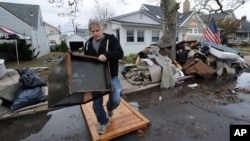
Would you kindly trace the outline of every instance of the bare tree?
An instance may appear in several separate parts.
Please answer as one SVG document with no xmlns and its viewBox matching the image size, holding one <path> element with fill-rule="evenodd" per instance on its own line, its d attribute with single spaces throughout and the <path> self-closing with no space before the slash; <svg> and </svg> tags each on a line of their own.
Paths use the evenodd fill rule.
<svg viewBox="0 0 250 141">
<path fill-rule="evenodd" d="M 217 21 L 217 26 L 223 30 L 220 33 L 221 40 L 222 44 L 226 44 L 227 43 L 227 39 L 228 35 L 233 34 L 234 34 L 236 30 L 237 30 L 239 26 L 241 21 L 240 20 L 236 20 L 226 19 L 227 20 Z"/>
<path fill-rule="evenodd" d="M 76 29 L 78 25 L 76 22 L 77 17 L 78 19 L 78 14 L 80 14 L 79 5 L 83 4 L 83 1 L 88 1 L 86 0 L 67 0 L 69 1 L 61 0 L 48 0 L 48 2 L 52 4 L 53 7 L 59 8 L 63 11 L 57 14 L 60 16 L 64 17 L 66 16 L 70 18 L 70 21 L 68 22 L 72 23 L 73 27 L 73 31 L 76 31 Z M 109 4 L 108 2 L 106 3 L 101 4 L 100 1 L 102 0 L 95 0 L 95 8 L 94 13 L 96 13 L 94 16 L 100 20 L 108 18 L 114 15 L 115 12 Z M 117 3 L 122 4 L 127 4 L 127 0 L 116 0 Z"/>
<path fill-rule="evenodd" d="M 235 11 L 237 9 L 242 5 L 245 4 L 246 1 L 249 1 L 247 0 L 193 0 L 194 5 L 195 3 L 194 9 L 200 11 L 211 13 L 214 13 L 223 12 L 228 9 L 232 10 L 230 11 Z"/>
<path fill-rule="evenodd" d="M 49 3 L 53 4 L 53 7 L 61 8 L 64 11 L 59 13 L 58 12 L 58 16 L 70 16 L 74 18 L 75 20 L 77 17 L 77 13 L 81 12 L 79 10 L 79 4 L 83 1 L 81 0 L 68 0 L 66 4 L 64 0 L 48 0 Z"/>
<path fill-rule="evenodd" d="M 64 17 L 66 16 L 70 18 L 70 21 L 68 22 L 71 22 L 73 27 L 74 34 L 76 33 L 76 29 L 78 24 L 76 22 L 77 16 L 78 18 L 78 13 L 80 13 L 79 6 L 79 4 L 83 1 L 81 0 L 68 0 L 66 4 L 64 0 L 49 0 L 47 1 L 53 5 L 53 7 L 59 8 L 63 11 L 59 13 L 58 14 L 59 18 L 60 16 Z"/>
<path fill-rule="evenodd" d="M 94 0 L 94 2 L 93 15 L 94 17 L 100 20 L 103 20 L 114 16 L 115 15 L 115 11 L 112 8 L 112 7 L 109 2 L 106 1 Z"/>
<path fill-rule="evenodd" d="M 179 4 L 174 0 L 161 0 L 160 5 L 161 8 L 163 13 L 163 37 L 162 35 L 161 40 L 167 44 L 171 43 L 172 47 L 171 49 L 172 53 L 171 59 L 176 59 L 176 51 L 175 47 L 176 43 L 176 21 L 177 13 L 176 15 L 178 8 L 179 10 Z"/>
</svg>

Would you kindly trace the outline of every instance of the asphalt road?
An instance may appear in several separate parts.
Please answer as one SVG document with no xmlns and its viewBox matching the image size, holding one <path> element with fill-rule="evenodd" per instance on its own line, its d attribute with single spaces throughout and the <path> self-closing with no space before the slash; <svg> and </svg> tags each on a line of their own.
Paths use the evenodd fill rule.
<svg viewBox="0 0 250 141">
<path fill-rule="evenodd" d="M 144 134 L 140 134 L 137 132 L 133 132 L 119 137 L 113 140 L 122 141 L 150 141 L 154 140 L 161 141 L 218 141 L 229 141 L 229 137 L 230 125 L 238 124 L 242 125 L 250 125 L 250 95 L 248 91 L 250 84 L 250 71 L 247 71 L 235 78 L 235 77 L 229 79 L 216 81 L 208 81 L 193 79 L 191 79 L 182 84 L 177 87 L 170 89 L 164 89 L 156 88 L 141 92 L 125 95 L 122 97 L 128 102 L 141 112 L 146 117 L 150 120 L 151 125 L 144 129 Z M 19 140 L 28 141 L 60 141 L 64 140 L 69 141 L 90 141 L 91 137 L 80 107 L 81 106 L 73 106 L 51 111 L 41 112 L 30 115 L 23 116 L 0 121 L 0 140 L 7 141 L 15 141 Z M 198 83 L 198 87 L 194 88 L 187 88 L 188 84 Z M 234 91 L 236 87 L 241 88 L 239 91 Z"/>
<path fill-rule="evenodd" d="M 151 124 L 147 128 L 143 130 L 144 134 L 133 132 L 119 137 L 113 140 L 116 141 L 136 141 L 153 141 L 151 140 L 163 141 L 229 141 L 230 133 L 230 125 L 250 125 L 250 70 L 246 70 L 235 77 L 230 77 L 226 79 L 205 81 L 195 78 L 186 80 L 185 82 L 174 88 L 166 89 L 155 88 L 148 90 L 131 94 L 124 95 L 123 98 L 141 112 L 146 117 L 150 120 Z M 67 107 L 51 111 L 39 112 L 23 116 L 20 116 L 8 119 L 0 120 L 0 141 L 72 141 L 88 141 L 92 140 L 86 122 L 79 105 L 76 106 Z M 191 88 L 187 87 L 190 84 L 197 84 L 199 87 Z M 250 58 L 249 56 L 244 59 L 250 63 Z"/>
</svg>

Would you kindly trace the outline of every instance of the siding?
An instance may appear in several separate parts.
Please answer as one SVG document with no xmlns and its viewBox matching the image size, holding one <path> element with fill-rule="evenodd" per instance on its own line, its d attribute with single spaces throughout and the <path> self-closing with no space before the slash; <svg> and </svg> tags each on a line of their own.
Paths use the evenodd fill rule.
<svg viewBox="0 0 250 141">
<path fill-rule="evenodd" d="M 49 53 L 50 51 L 48 39 L 46 36 L 45 28 L 44 27 L 42 23 L 43 20 L 42 15 L 40 9 L 39 9 L 37 14 L 38 14 L 37 22 L 32 22 L 31 20 L 31 23 L 37 23 L 37 25 L 35 27 L 31 26 L 27 23 L 23 22 L 22 20 L 17 17 L 16 17 L 1 7 L 0 8 L 0 24 L 1 26 L 5 26 L 21 34 L 24 34 L 31 37 L 31 40 L 27 40 L 27 43 L 32 43 L 32 45 L 30 49 L 35 49 L 35 54 L 39 52 L 38 57 L 44 56 L 45 55 Z"/>
</svg>

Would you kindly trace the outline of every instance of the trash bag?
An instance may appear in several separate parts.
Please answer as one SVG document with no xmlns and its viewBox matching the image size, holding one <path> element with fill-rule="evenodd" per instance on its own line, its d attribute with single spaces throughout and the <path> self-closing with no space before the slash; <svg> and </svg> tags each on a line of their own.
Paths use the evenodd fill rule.
<svg viewBox="0 0 250 141">
<path fill-rule="evenodd" d="M 47 96 L 45 96 L 44 91 L 43 93 L 42 87 L 35 87 L 37 88 L 26 89 L 22 89 L 24 88 L 19 89 L 16 93 L 14 102 L 13 103 L 10 107 L 10 110 L 13 111 L 14 111 L 21 108 L 42 102 L 48 101 L 47 100 Z"/>
<path fill-rule="evenodd" d="M 41 78 L 36 74 L 34 70 L 27 68 L 23 68 L 25 69 L 21 69 L 17 70 L 20 75 L 20 81 L 22 85 L 23 88 L 32 88 L 40 86 L 47 86 L 47 85 L 46 81 Z"/>
</svg>

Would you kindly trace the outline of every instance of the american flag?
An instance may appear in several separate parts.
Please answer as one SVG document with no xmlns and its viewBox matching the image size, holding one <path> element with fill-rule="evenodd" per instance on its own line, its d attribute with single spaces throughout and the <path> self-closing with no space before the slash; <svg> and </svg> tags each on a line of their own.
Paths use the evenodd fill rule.
<svg viewBox="0 0 250 141">
<path fill-rule="evenodd" d="M 217 44 L 221 44 L 220 36 L 217 29 L 214 18 L 212 18 L 209 24 L 204 33 L 204 37 L 209 41 L 213 42 Z"/>
</svg>

